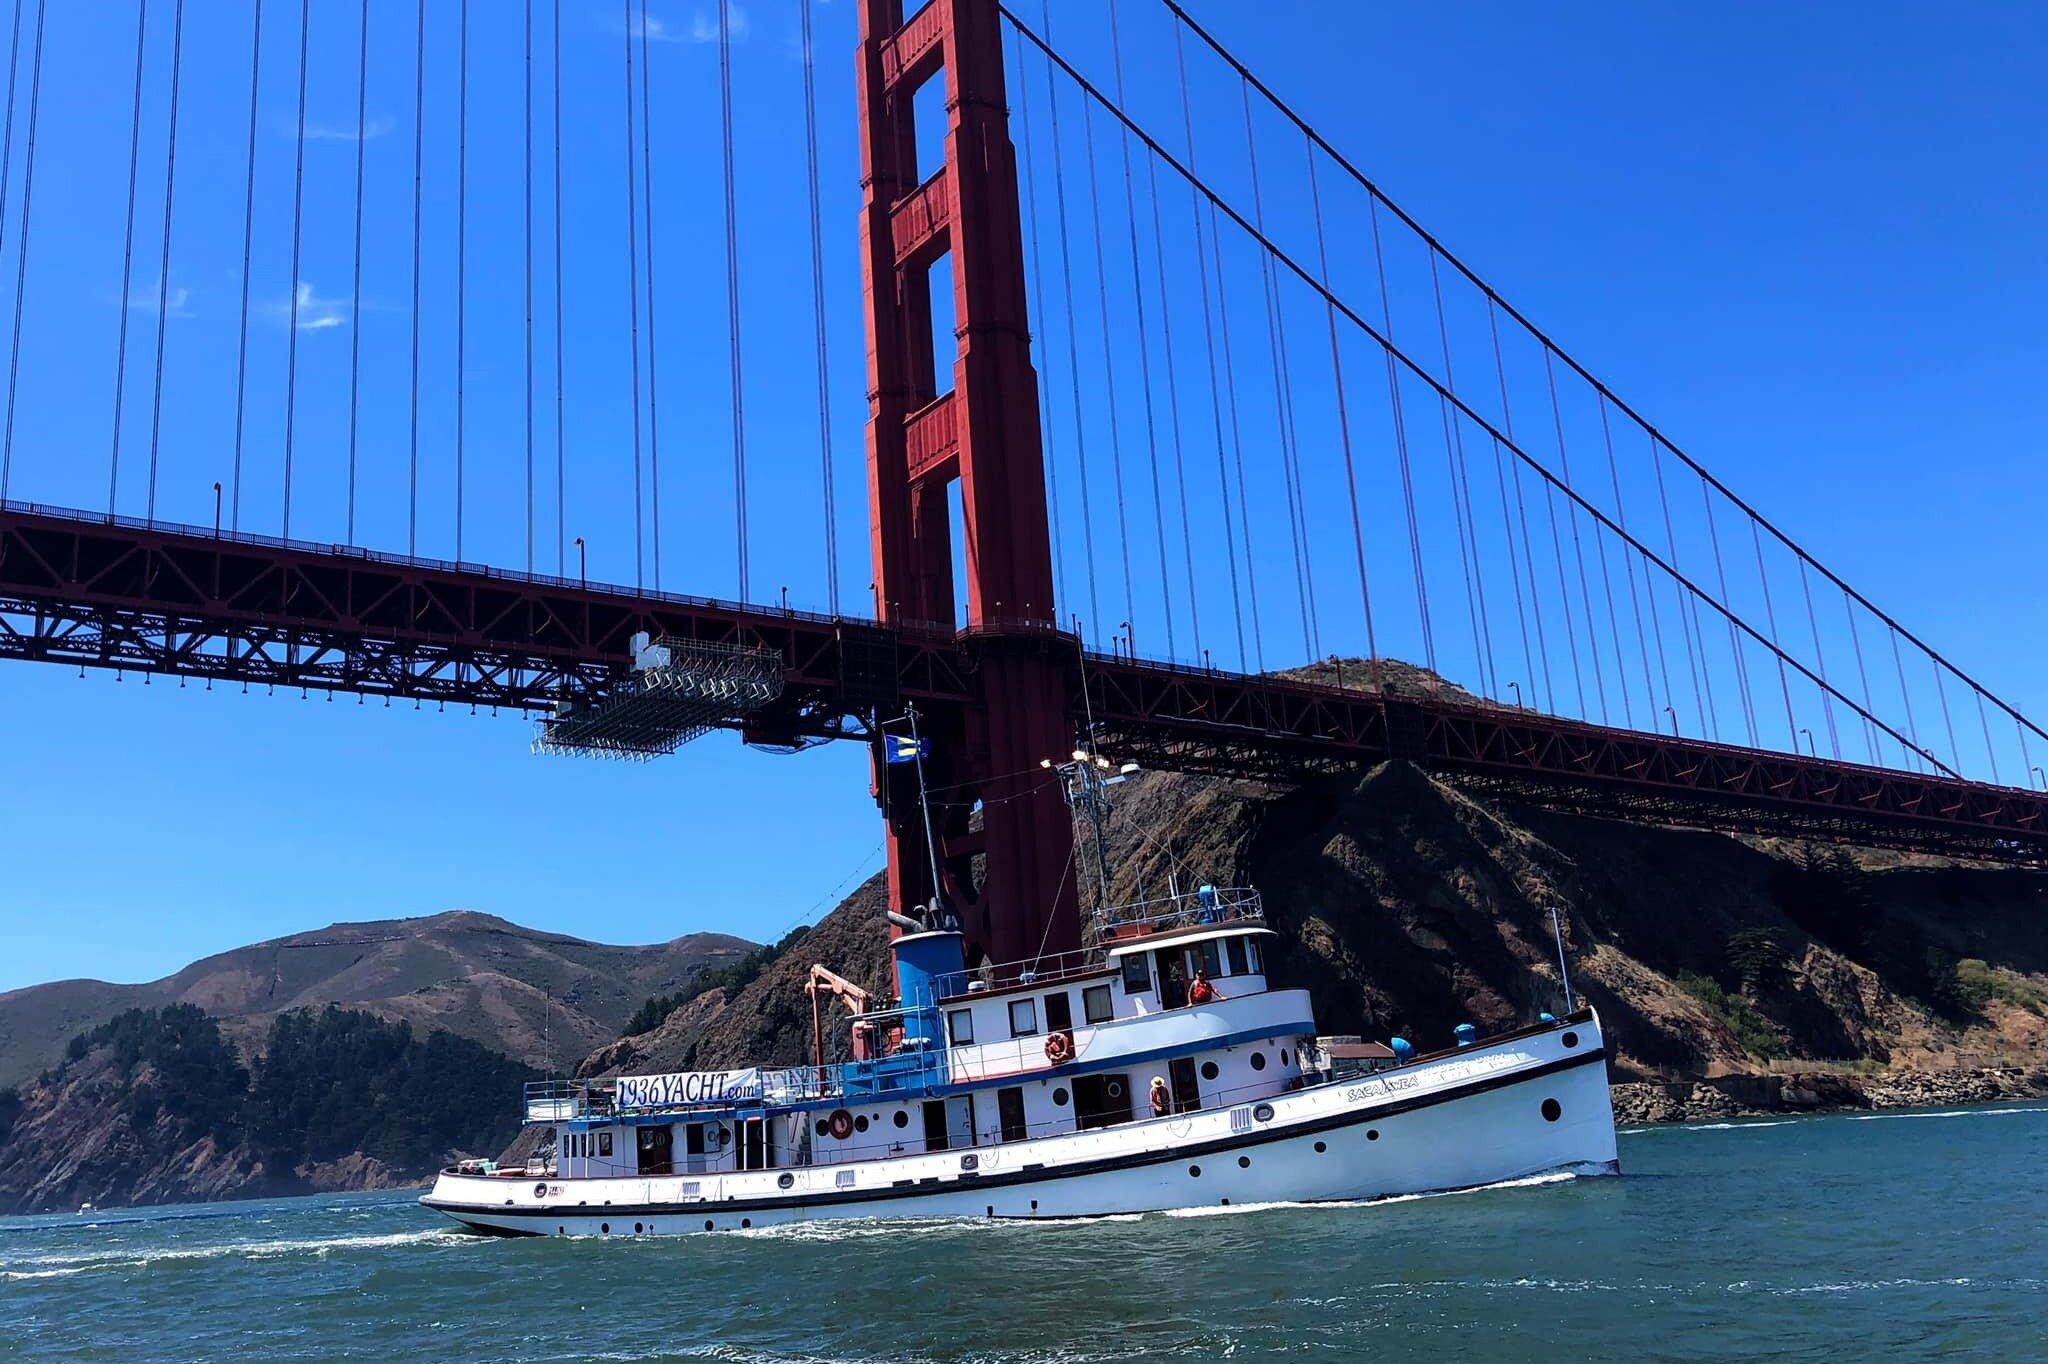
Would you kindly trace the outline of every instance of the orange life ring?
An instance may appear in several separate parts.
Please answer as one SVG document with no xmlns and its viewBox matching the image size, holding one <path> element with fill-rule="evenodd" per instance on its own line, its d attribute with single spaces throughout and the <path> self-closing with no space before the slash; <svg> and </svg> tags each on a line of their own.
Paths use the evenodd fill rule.
<svg viewBox="0 0 2048 1364">
<path fill-rule="evenodd" d="M 1064 1030 L 1050 1034 L 1045 1044 L 1045 1053 L 1050 1062 L 1055 1065 L 1063 1064 L 1072 1059 L 1074 1054 L 1072 1035 Z"/>
<path fill-rule="evenodd" d="M 846 1140 L 854 1132 L 854 1119 L 848 1110 L 841 1108 L 833 1111 L 829 1116 L 827 1122 L 830 1135 L 839 1140 Z"/>
</svg>

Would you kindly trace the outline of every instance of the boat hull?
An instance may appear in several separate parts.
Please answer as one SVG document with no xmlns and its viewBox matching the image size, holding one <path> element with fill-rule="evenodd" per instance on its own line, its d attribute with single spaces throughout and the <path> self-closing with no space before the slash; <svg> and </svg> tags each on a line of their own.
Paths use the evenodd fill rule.
<svg viewBox="0 0 2048 1364">
<path fill-rule="evenodd" d="M 1618 1172 L 1613 1121 L 1597 1019 L 1583 1018 L 1370 1077 L 1322 1084 L 1248 1104 L 1017 1143 L 805 1169 L 681 1177 L 544 1180 L 445 1173 L 422 1203 L 477 1231 L 504 1235 L 658 1235 L 768 1227 L 828 1219 L 927 1218 L 1067 1218 L 1257 1203 L 1358 1200 L 1479 1186 L 1556 1171 Z"/>
</svg>

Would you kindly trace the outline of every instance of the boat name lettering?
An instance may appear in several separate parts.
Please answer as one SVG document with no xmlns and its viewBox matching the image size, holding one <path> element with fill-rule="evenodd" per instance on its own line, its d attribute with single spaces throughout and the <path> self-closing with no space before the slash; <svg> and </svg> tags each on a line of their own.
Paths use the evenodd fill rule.
<svg viewBox="0 0 2048 1364">
<path fill-rule="evenodd" d="M 622 1076 L 617 1080 L 616 1102 L 620 1108 L 658 1108 L 691 1105 L 728 1103 L 761 1097 L 763 1090 L 759 1068 L 713 1072 L 684 1072 L 645 1076 Z"/>
</svg>

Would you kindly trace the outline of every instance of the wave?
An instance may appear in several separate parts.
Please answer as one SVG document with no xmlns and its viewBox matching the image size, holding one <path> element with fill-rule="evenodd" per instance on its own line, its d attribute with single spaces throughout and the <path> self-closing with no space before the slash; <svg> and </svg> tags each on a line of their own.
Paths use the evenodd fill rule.
<svg viewBox="0 0 2048 1364">
<path fill-rule="evenodd" d="M 1935 1119 L 2000 1116 L 2048 1113 L 2048 1106 L 2022 1106 L 2018 1107 L 1988 1107 L 1920 1112 L 1884 1112 L 1850 1115 L 1848 1121 L 1861 1121 Z"/>
<path fill-rule="evenodd" d="M 202 1246 L 155 1249 L 108 1249 L 78 1254 L 33 1256 L 14 1261 L 0 1261 L 0 1278 L 50 1277 L 89 1270 L 143 1268 L 159 1263 L 208 1260 L 231 1257 L 261 1259 L 295 1255 L 323 1256 L 334 1251 L 419 1245 L 472 1243 L 475 1239 L 453 1230 L 432 1229 L 389 1234 L 268 1241 L 241 1241 Z"/>
</svg>

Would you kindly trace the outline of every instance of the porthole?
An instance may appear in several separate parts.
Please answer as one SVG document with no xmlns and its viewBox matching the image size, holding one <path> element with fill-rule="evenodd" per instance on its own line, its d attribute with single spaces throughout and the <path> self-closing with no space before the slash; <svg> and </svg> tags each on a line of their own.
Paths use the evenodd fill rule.
<svg viewBox="0 0 2048 1364">
<path fill-rule="evenodd" d="M 707 1219 L 704 1224 L 704 1231 L 712 1231 L 714 1228 L 714 1223 L 712 1219 Z"/>
<path fill-rule="evenodd" d="M 1199 1178 L 1201 1174 L 1201 1167 L 1198 1165 L 1190 1165 L 1188 1171 L 1191 1177 Z"/>
<path fill-rule="evenodd" d="M 1062 1087 L 1056 1087 L 1052 1093 L 1052 1100 L 1056 1107 L 1065 1107 L 1069 1101 L 1068 1089 Z"/>
<path fill-rule="evenodd" d="M 1266 1068 L 1267 1063 L 1265 1055 L 1261 1052 L 1255 1051 L 1250 1054 L 1250 1066 L 1256 1071 L 1261 1071 Z"/>
<path fill-rule="evenodd" d="M 566 1227 L 558 1224 L 558 1235 L 566 1235 Z"/>
<path fill-rule="evenodd" d="M 643 1233 L 644 1227 L 642 1223 L 636 1223 L 634 1225 L 634 1231 L 636 1235 Z"/>
<path fill-rule="evenodd" d="M 1561 1116 L 1561 1105 L 1553 1098 L 1546 1098 L 1541 1105 L 1541 1112 L 1544 1119 L 1549 1122 L 1557 1122 Z"/>
<path fill-rule="evenodd" d="M 1314 1149 L 1317 1154 L 1327 1153 L 1327 1144 L 1323 1141 L 1319 1140 L 1314 1143 Z"/>
<path fill-rule="evenodd" d="M 1215 1062 L 1211 1061 L 1204 1061 L 1201 1067 L 1201 1075 L 1203 1079 L 1212 1081 L 1218 1078 L 1220 1072 Z"/>
<path fill-rule="evenodd" d="M 609 1234 L 609 1222 L 601 1223 L 601 1233 L 605 1234 Z"/>
<path fill-rule="evenodd" d="M 1366 1134 L 1368 1141 L 1375 1141 L 1379 1140 L 1380 1134 L 1377 1128 L 1368 1130 Z"/>
<path fill-rule="evenodd" d="M 1248 1156 L 1239 1156 L 1237 1163 L 1241 1169 L 1248 1169 L 1251 1163 Z"/>
<path fill-rule="evenodd" d="M 1575 1048 L 1579 1042 L 1579 1035 L 1574 1031 L 1566 1031 L 1560 1038 L 1562 1045 L 1567 1048 Z"/>
<path fill-rule="evenodd" d="M 816 1136 L 825 1137 L 829 1135 L 829 1123 L 823 1119 L 819 1119 L 815 1125 Z"/>
<path fill-rule="evenodd" d="M 909 1121 L 907 1110 L 898 1109 L 893 1116 L 894 1125 L 899 1128 L 903 1128 L 907 1126 Z"/>
<path fill-rule="evenodd" d="M 869 1120 L 866 1115 L 856 1116 L 854 1125 L 857 1132 L 865 1132 L 869 1126 Z"/>
<path fill-rule="evenodd" d="M 743 1218 L 741 1224 L 742 1229 L 747 1229 L 751 1227 L 751 1221 L 747 1218 Z"/>
<path fill-rule="evenodd" d="M 1270 1103 L 1261 1102 L 1253 1108 L 1253 1119 L 1262 1122 L 1267 1122 L 1272 1120 L 1275 1111 Z"/>
<path fill-rule="evenodd" d="M 1282 1048 L 1279 1053 L 1279 1059 L 1280 1063 L 1283 1068 L 1289 1065 L 1290 1061 L 1289 1052 L 1286 1048 Z"/>
<path fill-rule="evenodd" d="M 777 1182 L 778 1187 L 785 1190 L 791 1188 L 794 1183 L 794 1177 L 792 1173 L 785 1172 L 778 1176 Z"/>
<path fill-rule="evenodd" d="M 1119 1099 L 1123 1097 L 1125 1090 L 1124 1082 L 1119 1079 L 1111 1079 L 1105 1082 L 1104 1088 L 1106 1096 L 1111 1099 Z"/>
<path fill-rule="evenodd" d="M 544 1181 L 536 1184 L 533 1191 L 536 1198 L 545 1197 L 547 1190 L 547 1186 Z"/>
</svg>

